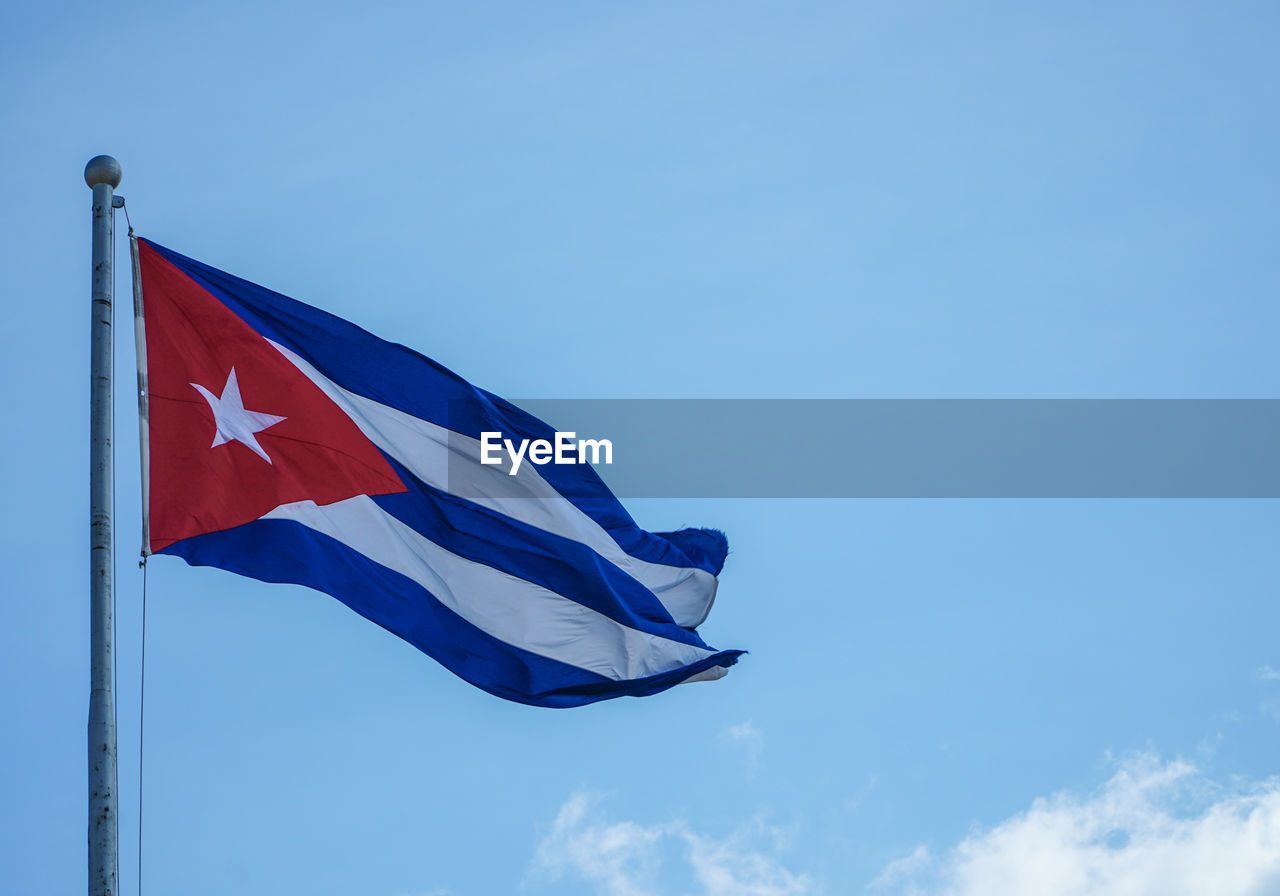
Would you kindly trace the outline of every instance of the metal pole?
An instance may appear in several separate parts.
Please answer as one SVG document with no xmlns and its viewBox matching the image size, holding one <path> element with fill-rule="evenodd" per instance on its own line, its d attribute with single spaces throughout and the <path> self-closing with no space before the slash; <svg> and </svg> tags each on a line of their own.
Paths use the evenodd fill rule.
<svg viewBox="0 0 1280 896">
<path fill-rule="evenodd" d="M 90 530 L 91 544 L 90 568 L 91 686 L 88 731 L 89 811 L 88 822 L 88 893 L 92 896 L 118 896 L 117 832 L 118 826 L 116 757 L 117 751 L 113 690 L 113 590 L 112 355 L 114 189 L 123 177 L 119 162 L 108 156 L 96 156 L 86 165 L 84 177 L 93 192 L 92 261 Z"/>
</svg>

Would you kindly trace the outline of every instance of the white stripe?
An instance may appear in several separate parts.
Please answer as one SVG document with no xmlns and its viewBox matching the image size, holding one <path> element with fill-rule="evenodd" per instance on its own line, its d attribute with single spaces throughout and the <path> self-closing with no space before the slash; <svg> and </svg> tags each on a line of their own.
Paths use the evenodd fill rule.
<svg viewBox="0 0 1280 896">
<path fill-rule="evenodd" d="M 718 680 L 726 676 L 729 670 L 724 666 L 717 665 L 711 666 L 684 679 L 680 683 L 682 684 Z"/>
<path fill-rule="evenodd" d="M 274 342 L 270 343 L 337 404 L 378 447 L 394 457 L 422 481 L 438 489 L 448 491 L 528 525 L 582 543 L 644 585 L 657 596 L 677 624 L 690 629 L 702 624 L 710 610 L 718 587 L 716 577 L 701 569 L 674 567 L 645 561 L 628 555 L 601 526 L 566 499 L 541 477 L 532 463 L 521 464 L 516 476 L 509 475 L 509 464 L 505 458 L 503 465 L 481 465 L 480 441 L 341 388 L 288 348 Z"/>
<path fill-rule="evenodd" d="M 635 630 L 559 594 L 492 567 L 459 556 L 439 546 L 383 510 L 366 495 L 322 506 L 310 501 L 282 505 L 262 518 L 293 520 L 333 538 L 375 562 L 422 585 L 444 605 L 486 633 L 510 645 L 617 680 L 641 678 L 689 665 L 712 655 L 711 651 Z"/>
</svg>

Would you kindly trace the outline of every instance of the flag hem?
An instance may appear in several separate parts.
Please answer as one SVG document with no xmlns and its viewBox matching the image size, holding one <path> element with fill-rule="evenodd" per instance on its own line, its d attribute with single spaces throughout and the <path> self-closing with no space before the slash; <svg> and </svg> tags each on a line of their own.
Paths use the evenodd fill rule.
<svg viewBox="0 0 1280 896">
<path fill-rule="evenodd" d="M 150 522 L 150 468 L 149 407 L 146 340 L 143 290 L 137 237 L 130 234 L 130 243 L 133 291 L 139 425 L 139 446 L 141 473 L 142 533 L 141 557 L 145 558 L 151 555 Z"/>
</svg>

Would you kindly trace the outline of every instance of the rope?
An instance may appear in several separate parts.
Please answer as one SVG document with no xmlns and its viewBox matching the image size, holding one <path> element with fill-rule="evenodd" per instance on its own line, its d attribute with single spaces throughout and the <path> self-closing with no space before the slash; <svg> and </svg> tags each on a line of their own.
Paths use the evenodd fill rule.
<svg viewBox="0 0 1280 896">
<path fill-rule="evenodd" d="M 138 896 L 142 895 L 143 861 L 143 792 L 145 713 L 146 649 L 148 576 L 149 568 L 145 552 L 140 558 L 139 566 L 142 571 L 142 595 L 139 730 L 138 785 L 137 877 L 137 890 Z M 134 230 L 124 197 L 118 197 L 119 207 L 124 213 L 128 229 L 128 236 L 132 242 Z M 114 508 L 115 491 L 113 483 L 113 520 L 115 516 Z M 114 246 L 115 232 L 113 227 L 112 233 L 114 258 Z M 114 354 L 114 339 L 111 347 Z M 114 428 L 112 445 L 114 450 Z M 113 428 L 115 420 L 113 412 Z M 114 477 L 114 462 L 112 466 Z"/>
<path fill-rule="evenodd" d="M 142 603 L 141 658 L 139 736 L 138 787 L 138 799 L 137 878 L 138 896 L 142 895 L 143 845 L 143 757 L 145 709 L 147 591 L 149 567 L 145 555 L 139 562 L 143 578 Z"/>
<path fill-rule="evenodd" d="M 115 347 L 115 285 L 116 231 L 114 213 L 115 205 L 113 199 L 110 226 L 111 242 L 111 323 L 112 334 L 108 342 L 108 350 L 112 384 L 110 405 L 111 427 L 109 452 L 111 476 L 111 634 L 111 727 L 115 742 L 112 746 L 117 755 L 113 767 L 112 791 L 116 799 L 116 823 L 119 816 L 119 777 L 118 760 L 117 703 L 119 696 L 117 666 L 117 604 L 118 570 L 114 522 L 116 518 L 116 420 L 114 396 Z M 118 848 L 113 858 L 115 862 L 114 878 L 118 887 L 119 875 Z"/>
</svg>

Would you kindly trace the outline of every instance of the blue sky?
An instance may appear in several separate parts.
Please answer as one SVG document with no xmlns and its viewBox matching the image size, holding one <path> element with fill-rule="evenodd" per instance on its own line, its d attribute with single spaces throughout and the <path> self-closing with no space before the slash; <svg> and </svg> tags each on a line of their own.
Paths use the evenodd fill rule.
<svg viewBox="0 0 1280 896">
<path fill-rule="evenodd" d="M 0 548 L 9 575 L 1 607 L 0 864 L 13 891 L 75 892 L 84 886 L 87 623 L 88 195 L 80 171 L 97 152 L 120 158 L 129 210 L 140 234 L 421 350 L 495 393 L 518 397 L 1276 397 L 1279 14 L 1268 4 L 733 4 L 207 5 L 23 6 L 0 13 L 0 152 L 9 212 L 0 224 L 8 314 L 0 365 L 8 390 Z M 629 501 L 642 526 L 720 526 L 733 547 L 706 640 L 752 651 L 724 681 L 570 711 L 535 710 L 488 697 L 326 596 L 156 558 L 149 601 L 145 882 L 154 891 L 406 896 L 898 893 L 1079 893 L 1280 893 L 1280 819 L 1277 505 L 1268 501 Z M 133 566 L 139 514 L 130 329 L 118 338 L 118 608 L 123 892 L 135 887 L 140 578 Z M 118 309 L 128 309 L 124 238 L 119 241 Z"/>
</svg>

